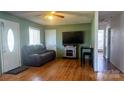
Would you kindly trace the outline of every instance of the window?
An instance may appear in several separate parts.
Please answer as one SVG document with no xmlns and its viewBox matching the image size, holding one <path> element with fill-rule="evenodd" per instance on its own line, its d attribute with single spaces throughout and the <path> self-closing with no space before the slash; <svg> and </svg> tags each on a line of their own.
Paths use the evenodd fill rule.
<svg viewBox="0 0 124 93">
<path fill-rule="evenodd" d="M 11 53 L 13 51 L 14 47 L 14 35 L 12 29 L 9 29 L 8 32 L 7 39 L 8 43 L 8 47 Z"/>
<path fill-rule="evenodd" d="M 40 44 L 40 30 L 36 28 L 30 27 L 29 28 L 29 44 L 32 45 Z"/>
</svg>

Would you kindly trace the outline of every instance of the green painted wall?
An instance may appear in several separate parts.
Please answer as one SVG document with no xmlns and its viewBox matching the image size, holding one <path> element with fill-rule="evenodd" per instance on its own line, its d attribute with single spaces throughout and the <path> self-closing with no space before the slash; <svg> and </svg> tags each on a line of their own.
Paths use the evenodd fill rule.
<svg viewBox="0 0 124 93">
<path fill-rule="evenodd" d="M 45 29 L 56 29 L 56 33 L 57 37 L 56 36 L 57 50 L 57 57 L 63 57 L 63 50 L 64 48 L 62 44 L 62 32 L 75 31 L 84 31 L 85 33 L 85 43 L 82 45 L 89 46 L 91 45 L 91 24 L 89 23 L 85 23 L 87 24 L 77 24 L 67 25 L 53 26 L 46 26 Z"/>
<path fill-rule="evenodd" d="M 92 34 L 91 32 L 92 37 L 92 41 L 90 42 L 92 42 L 92 46 L 94 49 L 94 71 L 97 71 L 98 69 L 98 62 L 97 64 L 98 60 L 98 56 L 97 52 L 98 54 L 97 49 L 97 47 L 98 43 L 97 45 L 98 41 L 98 32 L 97 34 L 98 28 L 98 12 L 95 12 L 94 15 L 91 25 L 91 30 Z"/>
<path fill-rule="evenodd" d="M 29 31 L 28 33 L 29 29 L 29 26 L 35 27 L 40 29 L 41 31 L 41 42 L 44 42 L 44 27 L 41 25 L 27 20 L 22 18 L 17 17 L 5 12 L 0 12 L 0 18 L 3 19 L 9 20 L 12 21 L 19 23 L 20 27 L 20 43 L 21 47 L 29 43 L 29 33 L 28 35 Z"/>
</svg>

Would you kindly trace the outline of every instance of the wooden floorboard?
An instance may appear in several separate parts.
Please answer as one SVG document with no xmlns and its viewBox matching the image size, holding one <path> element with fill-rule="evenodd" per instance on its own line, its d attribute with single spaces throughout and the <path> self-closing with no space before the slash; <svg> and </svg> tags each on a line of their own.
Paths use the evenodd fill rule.
<svg viewBox="0 0 124 93">
<path fill-rule="evenodd" d="M 85 66 L 81 67 L 80 65 L 80 61 L 78 60 L 72 59 L 74 60 L 70 59 L 56 59 L 56 60 L 49 62 L 46 64 L 40 67 L 31 67 L 27 70 L 21 73 L 16 75 L 4 74 L 1 76 L 0 75 L 0 80 L 3 81 L 82 81 L 86 80 L 84 81 L 99 80 L 124 80 L 124 75 L 119 73 L 98 72 L 97 73 L 93 71 L 93 70 L 87 63 Z"/>
</svg>

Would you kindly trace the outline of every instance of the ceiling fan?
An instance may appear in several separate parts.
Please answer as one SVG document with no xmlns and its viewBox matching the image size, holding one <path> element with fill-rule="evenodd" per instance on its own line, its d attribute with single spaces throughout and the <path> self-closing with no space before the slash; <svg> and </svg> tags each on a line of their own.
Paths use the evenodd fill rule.
<svg viewBox="0 0 124 93">
<path fill-rule="evenodd" d="M 53 17 L 64 18 L 64 16 L 56 12 L 52 11 L 53 12 L 48 12 L 44 14 L 38 15 L 39 16 L 43 16 L 47 19 L 53 20 L 51 19 L 55 18 Z"/>
</svg>

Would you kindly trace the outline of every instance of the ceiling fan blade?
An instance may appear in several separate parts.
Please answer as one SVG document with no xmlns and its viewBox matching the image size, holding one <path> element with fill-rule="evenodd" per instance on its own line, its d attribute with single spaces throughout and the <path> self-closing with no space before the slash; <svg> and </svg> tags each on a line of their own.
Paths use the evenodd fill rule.
<svg viewBox="0 0 124 93">
<path fill-rule="evenodd" d="M 62 18 L 64 18 L 64 16 L 62 15 L 56 14 L 52 14 L 55 16 Z"/>
<path fill-rule="evenodd" d="M 47 16 L 52 15 L 60 18 L 64 18 L 64 16 L 60 14 L 57 14 L 56 12 L 52 14 L 52 13 L 45 12 L 41 14 L 37 14 L 36 16 Z"/>
<path fill-rule="evenodd" d="M 61 11 L 61 13 L 69 14 L 72 15 L 85 16 L 89 17 L 93 16 L 94 12 L 92 11 Z"/>
</svg>

